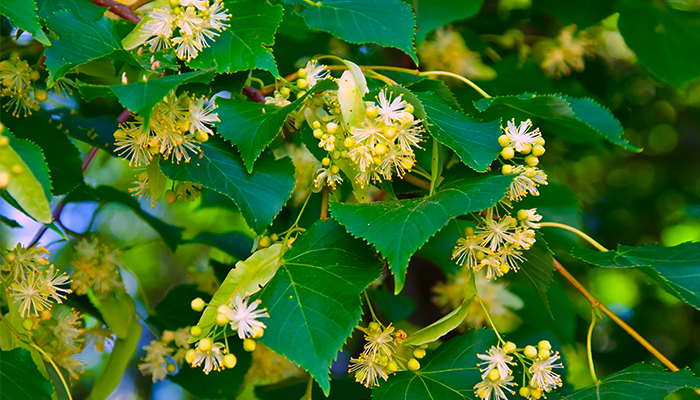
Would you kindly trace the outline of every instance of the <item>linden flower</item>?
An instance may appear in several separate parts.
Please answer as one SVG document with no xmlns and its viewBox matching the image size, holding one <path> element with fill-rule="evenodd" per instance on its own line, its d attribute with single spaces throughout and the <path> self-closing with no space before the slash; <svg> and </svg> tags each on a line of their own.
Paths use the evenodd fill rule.
<svg viewBox="0 0 700 400">
<path fill-rule="evenodd" d="M 537 127 L 534 131 L 530 131 L 532 124 L 530 119 L 523 121 L 516 127 L 513 119 L 507 122 L 507 127 L 503 129 L 509 143 L 509 146 L 521 153 L 530 149 L 541 136 L 539 129 Z"/>
<path fill-rule="evenodd" d="M 364 354 L 368 357 L 374 359 L 383 355 L 385 355 L 390 359 L 391 359 L 396 350 L 395 345 L 395 340 L 393 334 L 395 327 L 389 326 L 385 328 L 377 327 L 377 329 L 364 328 L 360 328 L 365 334 L 365 339 L 367 342 L 364 347 Z"/>
<path fill-rule="evenodd" d="M 483 221 L 483 225 L 479 226 L 480 230 L 476 233 L 483 236 L 482 245 L 488 248 L 493 252 L 499 251 L 503 244 L 513 242 L 511 229 L 515 224 L 516 221 L 510 216 L 505 216 L 496 220 L 489 215 Z"/>
<path fill-rule="evenodd" d="M 327 69 L 325 65 L 320 65 L 315 61 L 309 61 L 302 70 L 305 72 L 300 75 L 305 75 L 304 79 L 306 79 L 309 88 L 314 86 L 318 81 L 328 78 L 330 72 Z"/>
<path fill-rule="evenodd" d="M 21 302 L 19 310 L 22 319 L 31 312 L 39 317 L 40 311 L 51 309 L 51 303 L 46 294 L 47 289 L 43 280 L 41 280 L 41 276 L 33 271 L 28 274 L 27 279 L 13 282 L 10 288 L 13 293 L 11 294 L 15 302 Z"/>
<path fill-rule="evenodd" d="M 314 186 L 318 188 L 325 185 L 332 187 L 334 190 L 338 184 L 344 182 L 339 172 L 339 168 L 336 166 L 332 166 L 329 168 L 320 168 L 317 172 L 317 176 L 314 181 Z"/>
<path fill-rule="evenodd" d="M 381 172 L 385 179 L 390 180 L 392 175 L 394 171 L 398 177 L 402 178 L 406 173 L 410 171 L 415 163 L 415 160 L 412 153 L 406 152 L 399 145 L 391 146 L 383 158 L 380 166 Z"/>
<path fill-rule="evenodd" d="M 479 268 L 474 272 L 477 272 L 483 268 L 486 268 L 486 279 L 489 280 L 495 279 L 504 275 L 508 271 L 507 266 L 503 264 L 503 260 L 500 253 L 490 253 L 485 256 L 485 258 L 480 261 Z"/>
<path fill-rule="evenodd" d="M 563 363 L 555 363 L 560 357 L 557 351 L 547 358 L 538 358 L 534 360 L 528 371 L 532 374 L 530 385 L 534 387 L 535 386 L 544 391 L 549 392 L 553 389 L 563 385 L 560 375 L 550 370 L 553 368 L 563 368 Z"/>
<path fill-rule="evenodd" d="M 5 257 L 6 265 L 2 266 L 0 269 L 12 272 L 14 281 L 20 278 L 25 278 L 29 272 L 39 272 L 38 266 L 48 265 L 49 261 L 45 256 L 51 253 L 43 247 L 34 246 L 26 249 L 19 242 L 14 249 L 8 252 Z"/>
<path fill-rule="evenodd" d="M 536 168 L 519 165 L 513 169 L 513 173 L 518 175 L 513 179 L 508 192 L 508 196 L 511 201 L 519 201 L 529 194 L 539 196 L 539 192 L 537 188 L 540 185 L 547 185 L 547 175 L 542 171 Z"/>
<path fill-rule="evenodd" d="M 542 216 L 537 214 L 537 208 L 531 209 L 525 209 L 519 210 L 517 216 L 520 221 L 522 227 L 529 229 L 539 229 L 541 225 L 537 223 L 542 219 Z"/>
<path fill-rule="evenodd" d="M 473 235 L 466 238 L 459 238 L 455 247 L 452 253 L 452 259 L 457 259 L 455 263 L 462 266 L 466 266 L 473 269 L 478 267 L 479 262 L 478 255 L 480 253 L 488 253 L 488 249 L 482 246 L 483 240 L 484 239 L 482 235 Z"/>
<path fill-rule="evenodd" d="M 515 271 L 519 270 L 519 263 L 526 261 L 526 258 L 522 256 L 522 252 L 518 251 L 518 249 L 515 244 L 508 244 L 504 246 L 500 255 L 504 262 L 507 266 Z"/>
<path fill-rule="evenodd" d="M 498 400 L 500 399 L 507 400 L 507 396 L 504 391 L 507 391 L 512 394 L 515 392 L 508 386 L 514 386 L 513 376 L 508 376 L 505 378 L 498 378 L 492 381 L 489 376 L 481 382 L 477 383 L 474 387 L 476 395 L 483 400 Z"/>
<path fill-rule="evenodd" d="M 53 330 L 55 335 L 60 341 L 66 349 L 72 352 L 78 352 L 81 340 L 79 338 L 85 331 L 81 328 L 82 320 L 81 314 L 73 310 L 63 317 L 59 319 L 57 324 Z"/>
<path fill-rule="evenodd" d="M 62 299 L 67 298 L 63 293 L 70 294 L 72 290 L 63 288 L 60 286 L 66 285 L 70 283 L 70 277 L 65 272 L 59 274 L 52 266 L 46 273 L 44 294 L 47 298 L 50 297 L 54 299 L 58 303 L 62 303 Z"/>
<path fill-rule="evenodd" d="M 412 106 L 403 99 L 402 95 L 392 98 L 393 93 L 389 93 L 387 97 L 387 90 L 381 90 L 377 97 L 378 105 L 377 109 L 379 117 L 381 118 L 386 125 L 390 125 L 394 121 L 405 123 L 409 122 L 413 120 L 413 116 L 411 112 Z"/>
<path fill-rule="evenodd" d="M 278 91 L 274 91 L 274 97 L 268 96 L 265 97 L 265 104 L 273 105 L 279 107 L 284 107 L 292 103 L 286 98 Z"/>
<path fill-rule="evenodd" d="M 386 381 L 388 378 L 388 372 L 385 366 L 373 357 L 365 357 L 361 354 L 357 359 L 351 358 L 351 365 L 347 373 L 355 373 L 355 381 L 369 388 L 373 386 L 379 386 L 379 379 L 380 377 Z"/>
<path fill-rule="evenodd" d="M 352 150 L 348 152 L 348 156 L 354 163 L 358 165 L 360 172 L 366 172 L 373 163 L 372 150 L 369 146 L 363 146 L 355 146 Z"/>
<path fill-rule="evenodd" d="M 190 113 L 189 121 L 190 125 L 189 131 L 192 135 L 197 131 L 212 135 L 213 133 L 209 126 L 217 122 L 221 122 L 218 118 L 218 114 L 212 112 L 218 107 L 212 102 L 208 103 L 206 98 L 202 97 L 195 101 L 191 101 L 189 109 Z"/>
<path fill-rule="evenodd" d="M 248 305 L 248 298 L 242 298 L 237 295 L 230 304 L 230 308 L 223 313 L 229 320 L 232 329 L 238 331 L 239 338 L 243 339 L 259 335 L 259 332 L 266 328 L 266 325 L 257 319 L 269 316 L 265 308 L 261 310 L 256 310 L 261 302 L 257 300 Z"/>
<path fill-rule="evenodd" d="M 513 239 L 513 243 L 522 249 L 527 250 L 531 248 L 536 241 L 535 232 L 530 229 L 517 228 L 514 233 L 512 237 Z"/>
<path fill-rule="evenodd" d="M 208 351 L 202 351 L 198 348 L 195 352 L 194 359 L 192 363 L 192 367 L 197 367 L 204 363 L 203 372 L 208 375 L 213 370 L 219 371 L 223 369 L 222 362 L 224 354 L 224 344 L 217 342 L 215 342 Z"/>
<path fill-rule="evenodd" d="M 396 127 L 396 138 L 401 149 L 406 152 L 413 154 L 413 151 L 412 147 L 421 148 L 418 144 L 422 141 L 421 132 L 423 132 L 423 128 L 420 120 L 414 120 L 410 121 L 407 121 Z"/>
</svg>

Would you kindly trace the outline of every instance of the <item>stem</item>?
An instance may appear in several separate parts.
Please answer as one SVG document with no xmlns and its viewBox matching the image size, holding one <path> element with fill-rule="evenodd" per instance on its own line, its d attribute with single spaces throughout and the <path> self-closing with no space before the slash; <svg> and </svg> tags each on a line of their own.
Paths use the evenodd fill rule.
<svg viewBox="0 0 700 400">
<path fill-rule="evenodd" d="M 321 5 L 321 1 L 315 2 L 314 2 L 310 0 L 302 0 L 306 3 L 312 6 L 316 6 L 320 7 Z M 309 396 L 310 398 L 310 393 Z"/>
<path fill-rule="evenodd" d="M 407 174 L 403 176 L 403 180 L 417 187 L 426 191 L 430 191 L 431 187 L 430 183 L 411 174 Z"/>
<path fill-rule="evenodd" d="M 488 94 L 472 81 L 460 75 L 449 72 L 443 71 L 427 71 L 425 72 L 421 72 L 417 75 L 422 76 L 433 76 L 437 75 L 442 76 L 448 76 L 460 80 L 468 85 L 474 89 L 484 97 L 487 98 L 492 98 Z"/>
<path fill-rule="evenodd" d="M 431 178 L 430 182 L 429 195 L 433 195 L 435 191 L 437 184 L 437 180 L 439 175 L 440 161 L 439 143 L 438 143 L 437 139 L 433 139 L 432 157 L 431 166 Z"/>
<path fill-rule="evenodd" d="M 602 312 L 610 318 L 636 340 L 668 368 L 672 371 L 677 371 L 680 369 L 669 360 L 652 345 L 631 327 L 623 321 L 614 313 L 604 305 L 592 294 L 554 258 L 554 266 L 557 271 L 589 301 L 593 309 L 599 307 Z"/>
<path fill-rule="evenodd" d="M 255 102 L 262 103 L 264 104 L 266 102 L 265 98 L 263 94 L 260 90 L 254 88 L 248 85 L 244 85 L 242 90 L 242 94 L 249 98 L 251 100 Z"/>
<path fill-rule="evenodd" d="M 542 227 L 555 227 L 570 231 L 576 234 L 582 238 L 587 241 L 597 249 L 602 252 L 607 252 L 608 250 L 603 246 L 592 238 L 583 232 L 579 230 L 568 225 L 554 222 L 543 222 L 539 224 Z"/>
<path fill-rule="evenodd" d="M 591 342 L 592 338 L 592 334 L 597 321 L 597 316 L 595 312 L 595 308 L 591 308 L 591 321 L 588 332 L 587 337 L 587 351 L 588 361 L 590 372 L 594 382 L 598 382 L 598 380 L 595 372 L 595 368 L 592 355 L 592 347 Z"/>
<path fill-rule="evenodd" d="M 306 390 L 305 395 L 304 397 L 309 399 L 310 400 L 312 399 L 313 383 L 314 380 L 312 376 L 309 376 L 309 380 L 308 381 Z"/>
<path fill-rule="evenodd" d="M 312 193 L 309 193 L 298 215 L 296 220 L 292 226 L 292 227 L 287 233 L 285 236 L 283 243 L 286 245 L 288 244 L 288 240 L 291 235 L 297 229 L 293 229 L 298 226 L 298 223 L 310 198 Z M 283 245 L 283 252 L 286 251 L 287 247 Z"/>
<path fill-rule="evenodd" d="M 146 4 L 150 3 L 151 2 L 155 0 L 137 0 L 128 7 L 133 11 L 141 7 Z"/>
<path fill-rule="evenodd" d="M 329 188 L 328 186 L 324 186 L 322 190 L 322 201 L 321 206 L 320 219 L 327 221 L 328 219 L 328 215 L 327 217 L 329 205 Z"/>
<path fill-rule="evenodd" d="M 109 8 L 109 10 L 121 18 L 136 24 L 140 22 L 141 18 L 133 12 L 133 11 L 128 5 L 120 3 L 114 0 L 92 0 L 92 3 L 98 6 L 107 7 Z"/>
<path fill-rule="evenodd" d="M 367 71 L 371 73 L 370 76 L 371 77 L 382 81 L 388 85 L 397 85 L 397 82 L 391 79 L 384 75 L 378 73 L 372 70 Z"/>
<path fill-rule="evenodd" d="M 502 338 L 499 333 L 495 325 L 491 319 L 489 314 L 486 308 L 477 292 L 476 291 L 475 296 L 481 306 L 488 321 L 495 333 L 501 343 L 505 345 L 506 343 Z"/>
<path fill-rule="evenodd" d="M 364 293 L 367 303 L 367 305 L 370 311 L 374 321 L 375 321 L 381 324 L 381 323 L 378 318 L 377 318 L 370 301 L 367 291 L 366 290 L 362 293 Z"/>
</svg>

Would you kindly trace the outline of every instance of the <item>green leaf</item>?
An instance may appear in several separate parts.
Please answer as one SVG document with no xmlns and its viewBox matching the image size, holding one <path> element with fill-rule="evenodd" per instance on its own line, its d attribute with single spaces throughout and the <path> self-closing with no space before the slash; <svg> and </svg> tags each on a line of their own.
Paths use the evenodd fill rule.
<svg viewBox="0 0 700 400">
<path fill-rule="evenodd" d="M 645 2 L 625 1 L 620 3 L 618 10 L 619 14 L 618 27 L 626 43 L 636 54 L 639 64 L 646 68 L 659 77 L 677 87 L 698 77 L 697 67 L 700 62 L 700 13 L 681 11 L 671 9 L 663 5 Z"/>
<path fill-rule="evenodd" d="M 200 243 L 215 247 L 238 259 L 246 259 L 250 256 L 254 241 L 243 232 L 232 232 L 223 233 L 203 232 L 199 233 L 187 243 Z"/>
<path fill-rule="evenodd" d="M 56 196 L 66 194 L 83 182 L 82 162 L 79 152 L 75 146 L 67 137 L 65 132 L 43 115 L 35 113 L 24 118 L 2 118 L 2 122 L 13 131 L 16 137 L 30 141 L 40 147 L 48 166 L 51 185 L 51 193 Z M 9 113 L 3 116 L 8 117 Z"/>
<path fill-rule="evenodd" d="M 174 330 L 185 327 L 196 325 L 201 313 L 193 310 L 191 307 L 191 301 L 196 298 L 201 298 L 205 301 L 209 300 L 211 296 L 198 290 L 196 285 L 179 285 L 169 292 L 154 308 L 154 315 L 149 316 L 149 321 L 153 322 L 161 331 L 166 329 L 170 330 Z"/>
<path fill-rule="evenodd" d="M 610 111 L 588 98 L 577 99 L 561 95 L 541 95 L 527 93 L 515 96 L 503 96 L 478 100 L 474 104 L 486 120 L 501 117 L 508 119 L 515 117 L 523 120 L 529 118 L 537 119 L 534 125 L 539 125 L 546 134 L 554 134 L 579 143 L 595 140 L 598 136 L 628 150 L 642 151 L 622 138 L 623 132 L 623 127 Z"/>
<path fill-rule="evenodd" d="M 16 202 L 27 215 L 36 220 L 46 224 L 50 223 L 52 219 L 49 201 L 51 195 L 48 168 L 40 148 L 31 142 L 21 139 L 16 139 L 8 128 L 2 134 L 10 139 L 8 146 L 0 148 L 0 172 L 6 171 L 11 176 L 6 191 Z M 11 172 L 14 166 L 18 166 L 21 171 L 18 175 Z"/>
<path fill-rule="evenodd" d="M 256 399 L 265 400 L 297 400 L 302 398 L 305 394 L 308 383 L 308 379 L 304 377 L 298 377 L 294 378 L 290 378 L 274 384 L 262 386 L 256 386 L 254 391 Z M 331 394 L 326 398 L 317 383 L 314 383 L 312 391 L 312 399 L 343 400 L 347 400 L 370 399 L 372 390 L 367 388 L 348 377 L 334 377 L 331 383 Z"/>
<path fill-rule="evenodd" d="M 372 400 L 459 400 L 474 399 L 473 385 L 481 380 L 481 374 L 476 364 L 478 362 L 477 353 L 483 353 L 492 346 L 496 344 L 496 337 L 492 330 L 478 329 L 456 337 L 442 344 L 437 350 L 421 360 L 421 368 L 417 371 L 403 371 L 397 373 L 373 391 Z"/>
<path fill-rule="evenodd" d="M 72 137 L 76 139 L 90 144 L 96 147 L 107 150 L 109 154 L 116 157 L 116 154 L 108 149 L 114 145 L 115 140 L 113 135 L 119 125 L 117 119 L 112 116 L 105 115 L 89 118 L 84 117 L 74 112 L 74 109 L 68 108 L 57 108 L 50 110 L 41 110 L 40 113 L 53 121 L 59 129 L 66 131 Z"/>
<path fill-rule="evenodd" d="M 536 242 L 531 248 L 522 254 L 527 260 L 521 264 L 521 268 L 517 273 L 524 274 L 536 291 L 540 298 L 544 303 L 550 316 L 554 317 L 550 308 L 547 296 L 547 291 L 550 284 L 553 281 L 554 261 L 551 250 L 548 247 L 542 235 L 538 232 L 536 235 Z"/>
<path fill-rule="evenodd" d="M 412 334 L 403 341 L 401 345 L 411 345 L 416 346 L 437 341 L 442 337 L 457 328 L 463 321 L 469 310 L 473 296 L 473 295 L 467 295 L 463 303 L 458 307 L 448 314 L 432 324 Z M 477 293 L 474 284 L 473 274 L 470 274 L 473 293 Z"/>
<path fill-rule="evenodd" d="M 166 176 L 174 180 L 194 182 L 229 197 L 235 202 L 249 226 L 258 233 L 262 233 L 268 227 L 290 197 L 295 184 L 295 168 L 289 158 L 275 160 L 272 155 L 266 154 L 260 157 L 252 174 L 247 173 L 240 157 L 231 146 L 216 137 L 213 137 L 201 145 L 203 155 L 201 159 L 195 159 L 189 163 L 174 164 L 166 162 L 161 162 L 161 167 Z"/>
<path fill-rule="evenodd" d="M 151 161 L 146 167 L 149 183 L 149 188 L 153 199 L 158 199 L 162 196 L 165 191 L 167 179 L 160 169 L 160 157 L 154 157 Z"/>
<path fill-rule="evenodd" d="M 416 0 L 408 3 L 412 4 L 416 15 L 417 28 L 416 41 L 419 45 L 424 40 L 427 34 L 436 29 L 450 23 L 468 18 L 476 14 L 481 8 L 482 4 L 482 0 L 463 0 L 459 1 L 447 0 Z"/>
<path fill-rule="evenodd" d="M 365 118 L 366 105 L 364 98 L 368 91 L 366 79 L 358 65 L 344 59 L 343 61 L 349 69 L 344 72 L 339 80 L 337 96 L 344 122 L 348 126 L 356 125 Z"/>
<path fill-rule="evenodd" d="M 329 79 L 320 81 L 304 95 L 285 107 L 280 107 L 253 102 L 234 99 L 219 99 L 217 112 L 221 121 L 216 124 L 217 130 L 222 137 L 238 147 L 248 172 L 253 171 L 253 165 L 262 152 L 280 132 L 289 114 L 298 108 L 309 94 L 315 92 L 336 89 L 338 84 Z"/>
<path fill-rule="evenodd" d="M 10 228 L 22 228 L 22 226 L 16 221 L 8 218 L 2 215 L 0 215 L 0 222 L 1 222 Z"/>
<path fill-rule="evenodd" d="M 101 186 L 94 188 L 83 185 L 66 197 L 64 203 L 80 201 L 98 201 L 106 203 L 116 202 L 124 205 L 128 207 L 140 218 L 158 233 L 173 252 L 182 239 L 182 228 L 166 223 L 142 210 L 138 201 L 128 194 L 109 186 Z"/>
<path fill-rule="evenodd" d="M 205 337 L 214 326 L 216 322 L 217 310 L 220 305 L 228 303 L 237 295 L 243 298 L 258 292 L 263 287 L 274 277 L 279 267 L 280 255 L 282 248 L 282 244 L 276 243 L 269 247 L 257 251 L 245 261 L 239 261 L 229 273 L 205 309 L 197 325 L 202 329 L 202 334 L 198 337 Z M 196 342 L 197 338 L 191 338 L 189 342 Z"/>
<path fill-rule="evenodd" d="M 203 50 L 197 58 L 191 61 L 189 65 L 195 68 L 207 68 L 215 63 L 218 73 L 261 69 L 269 71 L 276 77 L 280 77 L 271 48 L 274 43 L 274 35 L 282 19 L 283 9 L 281 5 L 272 6 L 268 1 L 253 0 L 225 0 L 224 3 L 232 17 L 228 22 L 229 27 L 212 43 L 210 47 Z"/>
<path fill-rule="evenodd" d="M 275 276 L 263 289 L 259 298 L 267 308 L 271 317 L 265 321 L 267 328 L 261 340 L 267 346 L 309 371 L 327 396 L 330 390 L 329 368 L 343 344 L 359 321 L 362 313 L 360 295 L 367 286 L 381 275 L 382 265 L 372 250 L 362 241 L 351 237 L 342 227 L 332 220 L 326 222 L 321 220 L 316 222 L 294 242 L 292 248 L 285 253 Z"/>
<path fill-rule="evenodd" d="M 575 24 L 578 29 L 582 30 L 596 24 L 607 17 L 615 13 L 616 0 L 590 0 L 586 2 L 562 2 L 555 0 L 534 0 L 532 6 L 533 8 L 552 15 L 559 19 L 566 25 Z"/>
<path fill-rule="evenodd" d="M 0 352 L 0 381 L 2 381 L 2 398 L 8 400 L 44 400 L 52 397 L 53 389 L 51 383 L 41 374 L 33 360 L 30 352 L 22 348 L 17 348 L 10 351 L 4 351 Z"/>
<path fill-rule="evenodd" d="M 87 20 L 96 20 L 100 18 L 104 15 L 107 8 L 98 6 L 94 4 L 89 0 L 36 0 L 36 2 L 38 9 L 37 13 L 40 19 L 46 19 L 50 17 L 56 12 L 65 10 L 70 11 L 79 16 Z"/>
<path fill-rule="evenodd" d="M 412 255 L 430 238 L 446 225 L 451 219 L 471 212 L 485 209 L 502 199 L 513 177 L 498 175 L 475 176 L 464 169 L 460 168 L 454 171 L 451 177 L 445 180 L 434 195 L 391 202 L 378 202 L 363 204 L 345 204 L 334 202 L 330 204 L 331 216 L 345 226 L 352 235 L 368 240 L 387 259 L 395 279 L 395 293 L 399 293 L 403 288 L 408 263 Z"/>
<path fill-rule="evenodd" d="M 410 317 L 416 309 L 416 301 L 401 294 L 397 295 L 387 291 L 381 290 L 374 290 L 368 289 L 367 292 L 370 295 L 372 306 L 381 311 L 387 319 L 395 323 L 403 321 Z"/>
<path fill-rule="evenodd" d="M 41 26 L 38 21 L 37 12 L 37 7 L 34 0 L 14 0 L 12 1 L 3 1 L 0 5 L 0 15 L 3 15 L 9 18 L 13 26 L 17 28 L 22 29 L 30 33 L 37 40 L 46 46 L 50 46 L 51 44 L 47 37 L 41 29 Z"/>
<path fill-rule="evenodd" d="M 56 81 L 62 77 L 72 68 L 110 54 L 117 50 L 122 50 L 121 44 L 111 19 L 103 18 L 96 21 L 83 18 L 69 11 L 59 11 L 48 18 L 47 25 L 58 38 L 53 40 L 53 45 L 45 49 L 44 54 L 46 58 L 45 63 L 51 74 L 50 80 Z"/>
<path fill-rule="evenodd" d="M 620 245 L 617 251 L 599 252 L 581 248 L 575 248 L 571 251 L 573 256 L 593 265 L 610 268 L 638 268 L 671 294 L 690 305 L 700 310 L 700 242 L 688 242 L 672 247 L 664 247 L 653 244 L 648 244 L 637 248 Z"/>
<path fill-rule="evenodd" d="M 231 369 L 225 369 L 221 371 L 214 371 L 208 375 L 204 373 L 202 368 L 191 368 L 186 363 L 182 366 L 177 374 L 169 377 L 171 381 L 179 385 L 190 393 L 196 398 L 201 399 L 235 399 L 240 393 L 245 375 L 248 371 L 251 365 L 252 359 L 251 353 L 244 351 L 241 340 L 236 337 L 228 337 L 229 350 L 235 355 L 237 362 L 235 368 Z"/>
<path fill-rule="evenodd" d="M 643 363 L 637 363 L 621 371 L 602 379 L 599 383 L 587 388 L 577 391 L 561 400 L 605 399 L 610 400 L 643 399 L 654 400 L 663 399 L 672 393 L 683 388 L 700 388 L 700 379 L 696 378 L 690 370 L 686 369 L 674 372 L 670 372 L 660 367 Z"/>
<path fill-rule="evenodd" d="M 120 339 L 126 339 L 130 332 L 130 328 L 135 320 L 135 304 L 133 299 L 125 292 L 113 293 L 102 299 L 99 299 L 99 303 L 95 305 L 100 311 L 105 323 L 109 326 L 110 330 Z M 138 324 L 138 320 L 134 323 Z"/>
<path fill-rule="evenodd" d="M 421 93 L 417 96 L 423 104 L 427 116 L 426 127 L 433 137 L 441 143 L 455 151 L 462 161 L 471 168 L 479 172 L 487 171 L 491 163 L 495 160 L 502 149 L 498 142 L 498 138 L 501 134 L 500 119 L 489 122 L 482 122 L 452 108 L 435 93 Z"/>
<path fill-rule="evenodd" d="M 346 41 L 353 43 L 376 43 L 383 46 L 394 47 L 407 53 L 417 65 L 418 59 L 413 46 L 415 18 L 410 6 L 398 0 L 324 0 L 317 2 L 318 6 L 311 6 L 302 0 L 284 0 L 288 3 L 302 5 L 306 7 L 299 13 L 310 28 L 328 32 Z"/>
<path fill-rule="evenodd" d="M 117 387 L 131 359 L 137 350 L 143 328 L 139 322 L 130 323 L 126 335 L 122 338 L 117 338 L 107 361 L 102 364 L 102 367 L 93 384 L 90 394 L 90 400 L 105 400 Z"/>
</svg>

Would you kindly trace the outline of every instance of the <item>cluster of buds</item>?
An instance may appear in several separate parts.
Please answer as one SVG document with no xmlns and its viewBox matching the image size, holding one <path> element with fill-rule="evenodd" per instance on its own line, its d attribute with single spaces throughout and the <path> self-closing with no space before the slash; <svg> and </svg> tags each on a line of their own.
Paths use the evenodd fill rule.
<svg viewBox="0 0 700 400">
<path fill-rule="evenodd" d="M 71 263 L 74 271 L 71 276 L 72 280 L 71 287 L 78 295 L 83 295 L 90 291 L 95 294 L 98 298 L 103 298 L 111 293 L 123 292 L 125 289 L 121 277 L 119 269 L 122 265 L 119 255 L 119 251 L 111 246 L 106 244 L 101 244 L 97 238 L 91 239 L 82 239 L 74 248 L 75 256 Z"/>
<path fill-rule="evenodd" d="M 545 394 L 563 385 L 560 375 L 552 371 L 552 368 L 563 368 L 563 364 L 555 362 L 560 359 L 559 352 L 552 352 L 550 343 L 546 340 L 542 340 L 535 346 L 529 345 L 524 348 L 518 348 L 514 342 L 507 342 L 502 346 L 493 346 L 483 354 L 477 354 L 478 358 L 485 361 L 477 364 L 482 374 L 482 381 L 475 385 L 475 394 L 482 399 L 495 400 L 508 399 L 506 392 L 514 394 L 512 387 L 517 385 L 514 381 L 512 366 L 516 366 L 515 357 L 521 363 L 523 371 L 523 384 L 518 393 L 525 398 L 537 400 Z"/>
<path fill-rule="evenodd" d="M 4 106 L 14 117 L 31 115 L 32 111 L 37 111 L 41 108 L 39 102 L 45 101 L 48 96 L 46 90 L 36 87 L 34 82 L 40 79 L 40 75 L 39 71 L 32 69 L 26 61 L 22 60 L 18 57 L 0 61 L 0 80 L 2 87 L 0 90 L 0 97 L 10 97 Z"/>
<path fill-rule="evenodd" d="M 185 359 L 193 368 L 203 366 L 204 373 L 208 374 L 213 370 L 220 371 L 226 368 L 231 369 L 237 365 L 237 358 L 229 351 L 228 340 L 223 343 L 215 341 L 220 334 L 227 338 L 227 326 L 231 332 L 237 332 L 238 337 L 243 340 L 243 350 L 250 352 L 255 351 L 257 344 L 254 339 L 262 337 L 266 326 L 257 319 L 270 317 L 266 309 L 257 309 L 261 302 L 257 300 L 249 304 L 249 297 L 243 298 L 237 295 L 226 304 L 219 306 L 217 310 L 216 325 L 224 330 L 218 332 L 215 328 L 205 337 L 201 338 L 202 330 L 199 326 L 195 326 L 190 329 L 190 333 L 193 338 L 199 338 L 195 349 L 188 350 Z M 197 298 L 192 301 L 191 306 L 193 310 L 200 312 L 208 305 L 201 298 Z"/>
<path fill-rule="evenodd" d="M 503 130 L 504 134 L 499 137 L 498 141 L 503 148 L 500 156 L 503 163 L 502 173 L 506 175 L 515 175 L 506 195 L 497 205 L 486 210 L 476 217 L 475 223 L 476 229 L 468 226 L 464 231 L 465 237 L 459 238 L 451 256 L 460 265 L 470 268 L 475 272 L 486 268 L 486 278 L 492 280 L 502 276 L 511 270 L 518 271 L 520 263 L 527 261 L 522 252 L 530 249 L 536 241 L 535 232 L 540 226 L 538 222 L 542 219 L 535 208 L 518 210 L 514 219 L 511 215 L 512 202 L 517 202 L 529 194 L 539 196 L 538 186 L 547 184 L 547 175 L 537 168 L 539 157 L 545 153 L 544 142 L 539 129 L 531 130 L 532 124 L 530 120 L 523 121 L 517 127 L 512 119 Z M 526 165 L 515 164 L 521 157 Z M 516 159 L 516 152 L 520 154 Z"/>
</svg>

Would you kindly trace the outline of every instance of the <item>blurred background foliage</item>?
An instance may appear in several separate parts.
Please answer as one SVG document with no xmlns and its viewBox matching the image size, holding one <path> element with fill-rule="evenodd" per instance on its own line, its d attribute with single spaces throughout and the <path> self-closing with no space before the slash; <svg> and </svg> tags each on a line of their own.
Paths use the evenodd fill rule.
<svg viewBox="0 0 700 400">
<path fill-rule="evenodd" d="M 489 94 L 556 93 L 577 97 L 590 97 L 611 110 L 624 126 L 626 139 L 645 150 L 637 154 L 601 141 L 595 146 L 579 144 L 575 135 L 553 135 L 542 126 L 548 152 L 541 165 L 551 181 L 538 198 L 528 198 L 525 207 L 537 207 L 545 219 L 568 223 L 587 232 L 609 249 L 619 244 L 635 246 L 654 242 L 669 246 L 700 239 L 700 79 L 675 87 L 641 68 L 619 32 L 611 1 L 593 1 L 574 6 L 553 0 L 487 0 L 476 15 L 430 33 L 418 32 L 422 68 L 454 70 L 472 78 Z M 184 242 L 174 251 L 161 241 L 158 234 L 126 206 L 113 203 L 103 207 L 94 202 L 68 203 L 61 222 L 72 231 L 82 232 L 89 228 L 120 249 L 127 269 L 122 272 L 129 293 L 137 299 L 137 310 L 144 318 L 165 307 L 195 323 L 198 315 L 186 314 L 195 291 L 212 294 L 231 264 L 247 255 L 253 247 L 253 235 L 230 200 L 205 189 L 195 202 L 151 207 L 141 203 L 142 209 L 181 228 Z M 559 260 L 594 294 L 679 366 L 687 366 L 700 375 L 700 317 L 696 311 L 667 294 L 636 270 L 596 269 L 569 256 L 571 247 L 583 244 L 570 234 L 544 227 L 542 231 Z M 547 295 L 554 319 L 521 274 L 509 274 L 504 281 L 514 296 L 498 300 L 512 308 L 495 322 L 506 329 L 509 340 L 531 342 L 546 338 L 562 350 L 567 368 L 563 393 L 590 385 L 584 345 L 590 314 L 590 304 L 557 275 Z M 413 257 L 404 292 L 396 298 L 383 291 L 372 292 L 372 299 L 381 312 L 408 331 L 435 321 L 445 312 L 431 301 L 433 285 L 446 281 L 446 274 L 456 271 L 448 257 L 458 231 L 450 224 L 422 250 L 423 257 Z M 282 75 L 293 72 L 314 54 L 332 54 L 366 65 L 413 66 L 408 55 L 374 45 L 351 45 L 323 32 L 309 31 L 291 6 L 285 5 L 285 15 L 272 50 Z M 594 329 L 593 352 L 599 376 L 605 376 L 639 361 L 655 361 L 637 342 L 606 318 Z M 113 399 L 165 399 L 190 398 L 187 392 L 167 380 L 154 385 L 137 371 L 139 350 Z M 112 186 L 126 193 L 132 183 L 134 172 L 121 160 L 101 150 L 86 175 L 86 184 Z M 585 41 L 584 64 L 558 76 L 542 67 L 557 46 L 562 29 Z M 0 227 L 0 244 L 9 248 L 19 241 L 29 243 L 38 225 L 0 201 L 0 215 L 16 220 L 23 228 Z M 75 399 L 86 398 L 103 355 L 90 348 L 82 355 L 88 366 L 74 393 Z M 52 261 L 62 268 L 70 259 L 70 247 L 51 231 L 41 241 L 52 253 Z M 118 115 L 122 109 L 114 98 L 79 104 L 84 116 Z M 304 196 L 293 196 L 268 233 L 284 231 L 296 216 Z M 449 81 L 449 85 L 465 110 L 479 97 L 471 88 Z M 667 1 L 668 8 L 698 11 L 698 1 Z M 22 47 L 21 37 L 17 49 L 31 62 L 32 46 Z M 342 372 L 348 356 L 340 356 L 337 371 Z M 241 398 L 254 398 L 252 387 L 247 388 Z M 270 75 L 255 72 L 256 76 L 270 83 Z M 317 217 L 307 212 L 305 226 Z M 56 107 L 66 99 L 51 98 Z M 347 348 L 359 345 L 356 336 Z M 145 334 L 141 346 L 152 340 Z M 201 231 L 223 234 L 202 236 Z M 178 293 L 163 300 L 176 287 Z M 80 142 L 84 154 L 90 147 Z"/>
</svg>

